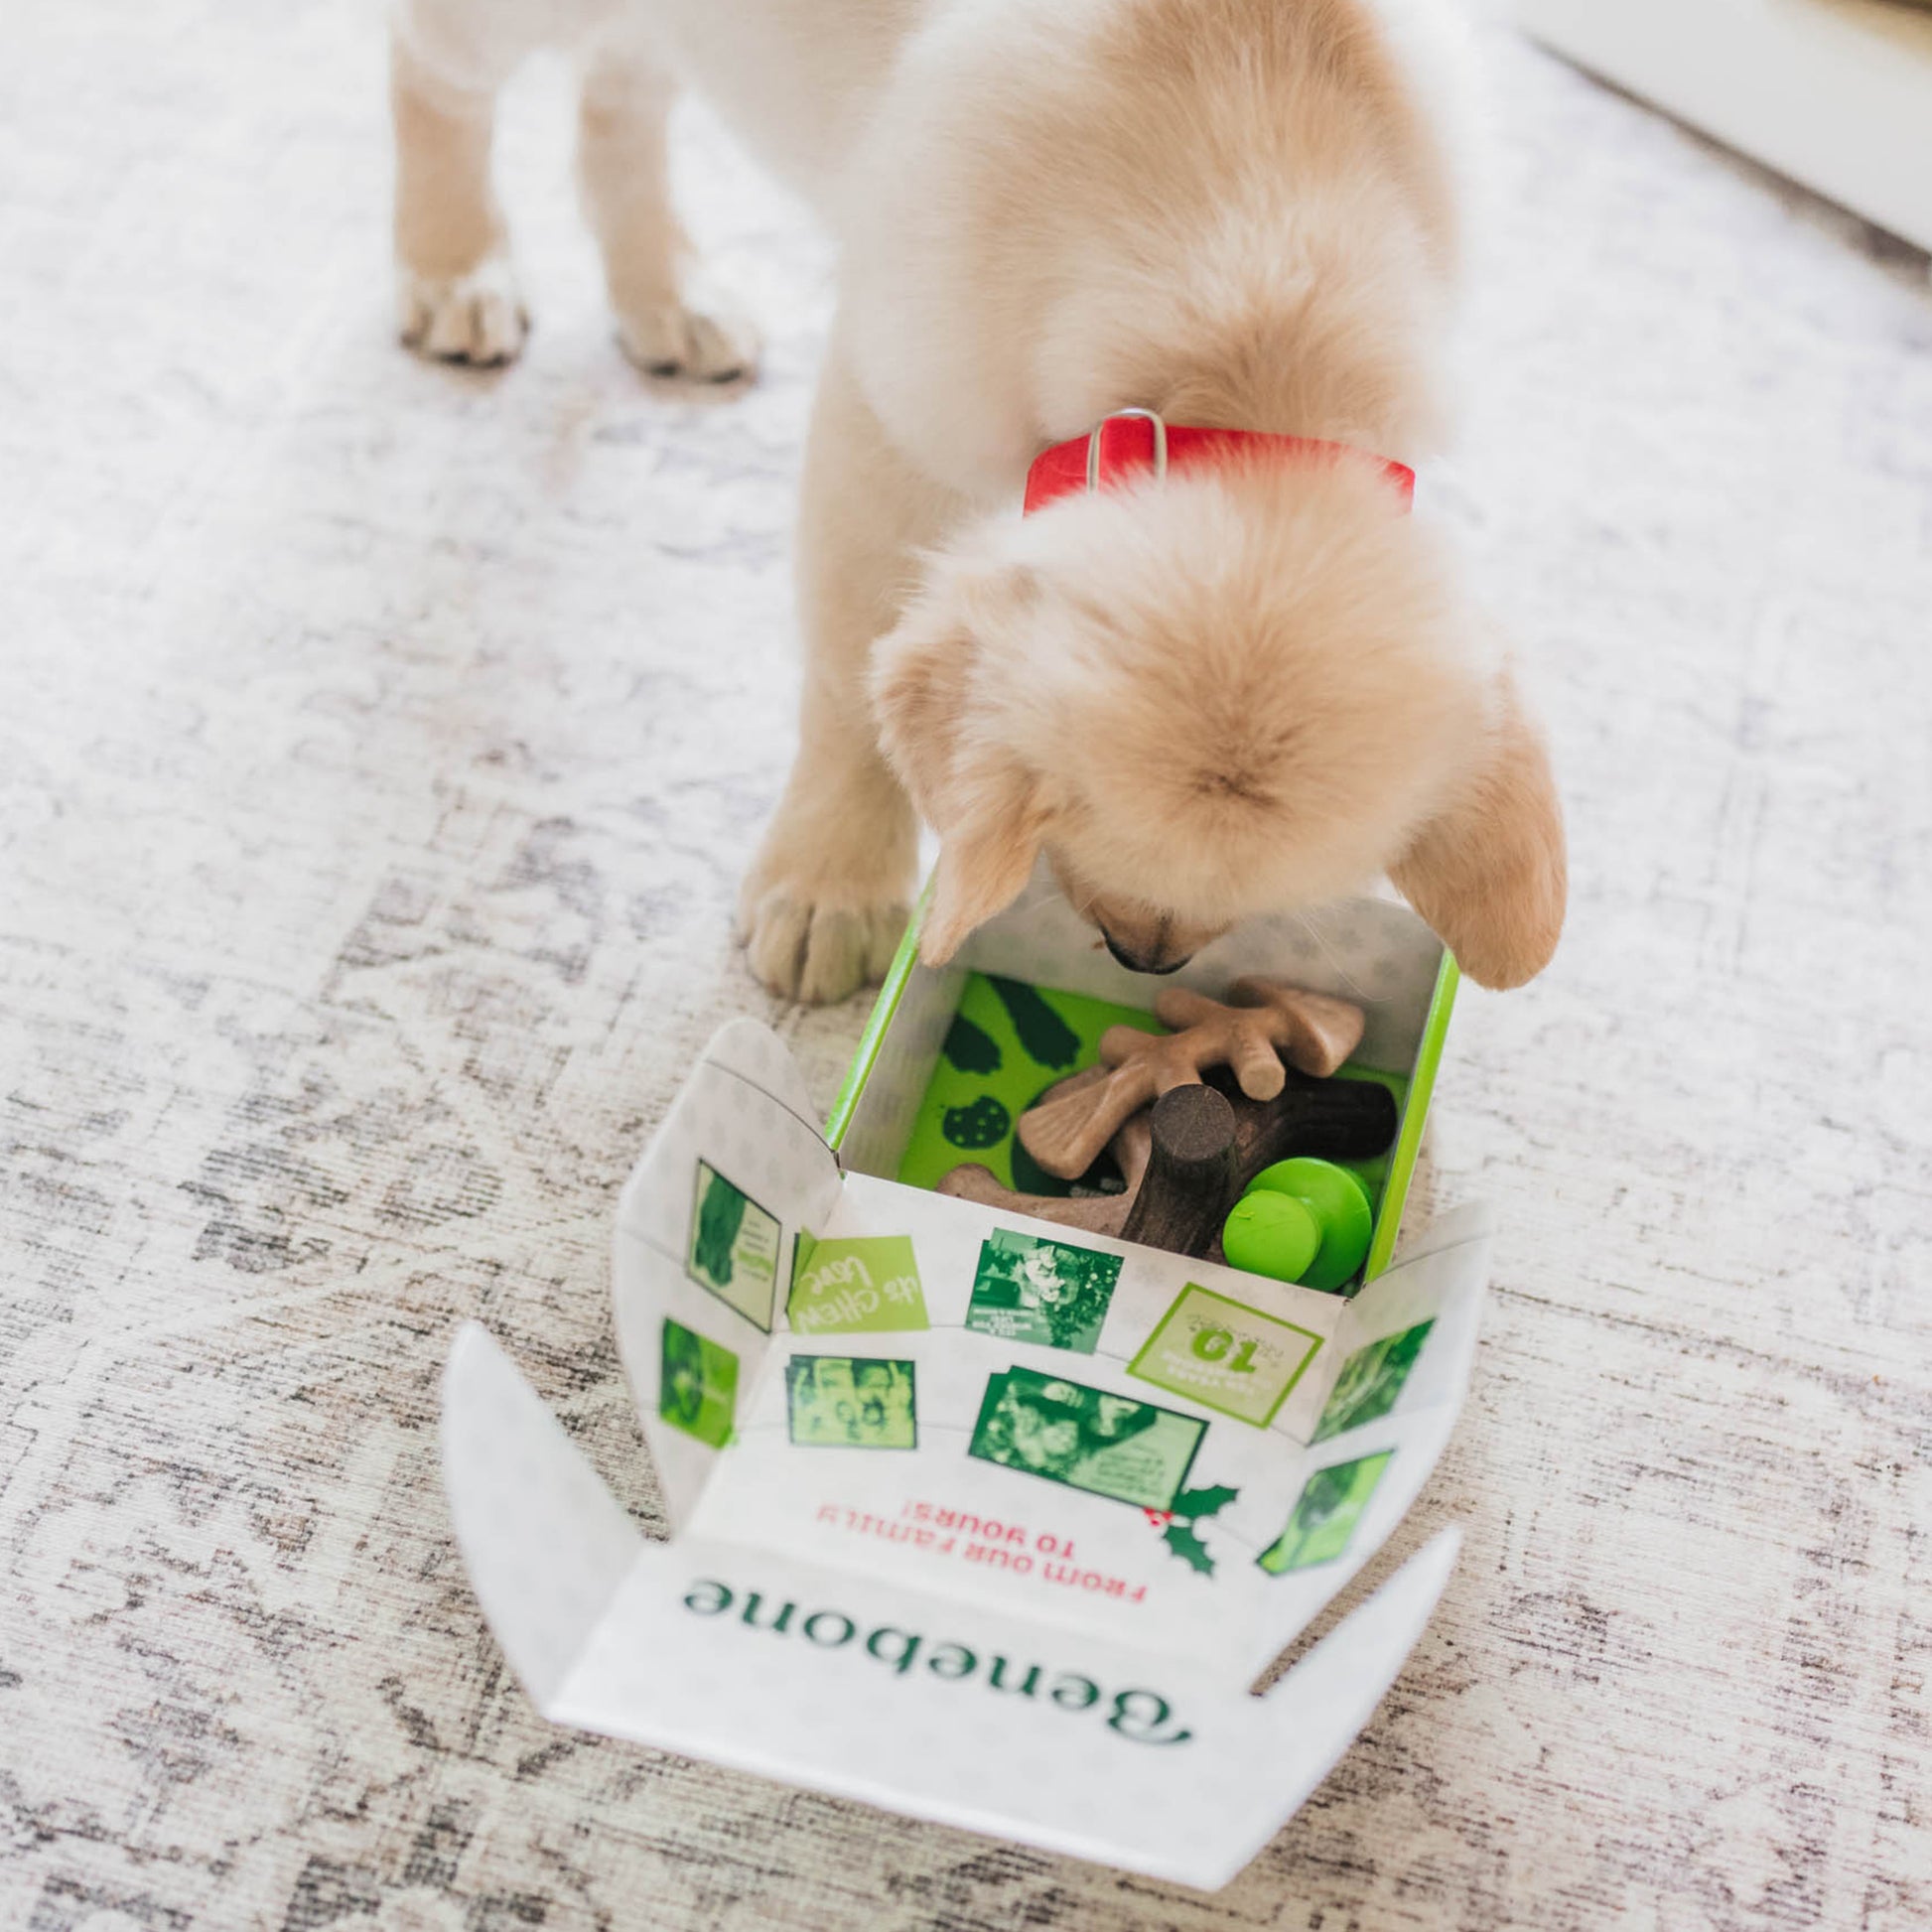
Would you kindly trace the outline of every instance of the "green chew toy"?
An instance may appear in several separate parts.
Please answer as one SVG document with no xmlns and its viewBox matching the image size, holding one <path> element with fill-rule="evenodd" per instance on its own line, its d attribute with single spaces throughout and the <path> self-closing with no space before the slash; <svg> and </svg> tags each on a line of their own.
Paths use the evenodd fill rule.
<svg viewBox="0 0 1932 1932">
<path fill-rule="evenodd" d="M 1317 1257 L 1322 1233 L 1309 1209 L 1299 1200 L 1280 1193 L 1258 1192 L 1241 1197 L 1229 1212 L 1222 1231 L 1222 1249 L 1229 1264 L 1248 1272 L 1287 1282 L 1297 1282 Z"/>
<path fill-rule="evenodd" d="M 1362 1183 L 1344 1168 L 1306 1156 L 1277 1163 L 1259 1173 L 1229 1214 L 1223 1230 L 1223 1251 L 1230 1265 L 1258 1274 L 1327 1292 L 1338 1290 L 1360 1269 L 1367 1254 L 1373 1227 L 1372 1209 Z"/>
</svg>

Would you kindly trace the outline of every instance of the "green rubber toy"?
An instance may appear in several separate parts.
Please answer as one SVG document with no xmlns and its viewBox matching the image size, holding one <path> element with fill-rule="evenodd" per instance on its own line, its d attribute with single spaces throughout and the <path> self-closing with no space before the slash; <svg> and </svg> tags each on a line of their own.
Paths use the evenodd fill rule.
<svg viewBox="0 0 1932 1932">
<path fill-rule="evenodd" d="M 1284 1193 L 1254 1192 L 1240 1198 L 1228 1214 L 1222 1230 L 1222 1249 L 1229 1264 L 1248 1272 L 1287 1282 L 1299 1282 L 1304 1272 L 1315 1261 L 1321 1242 L 1321 1229 L 1303 1202 Z"/>
<path fill-rule="evenodd" d="M 1367 1256 L 1374 1218 L 1365 1188 L 1351 1173 L 1333 1164 L 1310 1157 L 1279 1162 L 1258 1174 L 1230 1213 L 1223 1232 L 1223 1250 L 1231 1266 L 1330 1293 L 1341 1288 L 1357 1273 Z"/>
</svg>

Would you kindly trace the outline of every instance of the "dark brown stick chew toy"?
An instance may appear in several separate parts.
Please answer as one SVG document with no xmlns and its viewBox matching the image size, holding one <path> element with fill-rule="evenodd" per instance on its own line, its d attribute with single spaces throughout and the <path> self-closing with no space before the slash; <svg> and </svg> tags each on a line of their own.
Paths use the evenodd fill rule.
<svg viewBox="0 0 1932 1932">
<path fill-rule="evenodd" d="M 1385 1151 L 1396 1135 L 1399 1114 L 1392 1094 L 1376 1082 L 1311 1079 L 1292 1072 L 1281 1094 L 1265 1102 L 1243 1096 L 1230 1075 L 1216 1072 L 1205 1085 L 1177 1087 L 1163 1097 L 1151 1112 L 1152 1152 L 1148 1167 L 1121 1231 L 1123 1238 L 1198 1259 L 1211 1255 L 1230 1207 L 1255 1176 L 1279 1161 L 1302 1155 L 1332 1161 L 1364 1160 Z"/>
<path fill-rule="evenodd" d="M 1291 1066 L 1312 1077 L 1332 1075 L 1359 1042 L 1365 1022 L 1360 1010 L 1344 1002 L 1252 976 L 1235 982 L 1235 1006 L 1225 1006 L 1184 988 L 1168 989 L 1156 1002 L 1156 1016 L 1175 1032 L 1158 1036 L 1124 1026 L 1108 1030 L 1099 1046 L 1109 1071 L 1095 1069 L 1062 1084 L 1022 1118 L 1018 1132 L 1027 1152 L 1048 1173 L 1070 1180 L 1086 1171 L 1129 1117 L 1164 1094 L 1201 1080 L 1204 1068 L 1231 1067 L 1240 1091 L 1257 1101 L 1280 1094 Z"/>
<path fill-rule="evenodd" d="M 1151 1159 L 1122 1230 L 1125 1239 L 1187 1256 L 1203 1256 L 1215 1238 L 1232 1196 L 1238 1130 L 1234 1108 L 1223 1094 L 1206 1085 L 1186 1085 L 1173 1088 L 1155 1103 L 1151 1116 Z"/>
<path fill-rule="evenodd" d="M 1259 1173 L 1278 1162 L 1301 1155 L 1333 1162 L 1364 1161 L 1386 1151 L 1395 1140 L 1400 1116 L 1394 1096 L 1380 1083 L 1369 1080 L 1315 1079 L 1290 1071 L 1283 1091 L 1270 1101 L 1254 1102 L 1241 1096 L 1224 1073 L 1210 1073 L 1207 1083 L 1231 1100 L 1236 1124 L 1234 1186 L 1236 1197 Z"/>
</svg>

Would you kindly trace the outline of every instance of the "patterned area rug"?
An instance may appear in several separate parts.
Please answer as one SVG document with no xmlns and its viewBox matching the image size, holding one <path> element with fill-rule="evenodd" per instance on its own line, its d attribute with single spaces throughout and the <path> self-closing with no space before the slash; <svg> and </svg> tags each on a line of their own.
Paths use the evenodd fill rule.
<svg viewBox="0 0 1932 1932">
<path fill-rule="evenodd" d="M 699 1044 L 729 1015 L 772 1017 L 828 1099 L 864 1011 L 774 1012 L 729 943 L 729 904 L 789 750 L 788 504 L 828 289 L 820 244 L 702 121 L 681 146 L 695 222 L 771 336 L 767 379 L 746 395 L 693 397 L 640 381 L 618 356 L 569 201 L 561 76 L 540 70 L 510 103 L 502 175 L 539 325 L 526 362 L 496 377 L 421 365 L 389 340 L 380 26 L 369 7 L 44 0 L 13 10 L 0 81 L 0 1923 L 72 1929 L 649 1927 L 652 1932 L 1247 1932 L 1247 1928 L 1920 1928 L 1932 1920 L 1927 1832 L 1932 1028 L 1932 307 L 1923 262 L 1497 34 L 1507 169 L 1477 329 L 1486 371 L 1463 469 L 1430 481 L 1538 666 L 1573 805 L 1578 908 L 1560 965 L 1531 992 L 1462 1008 L 1415 1216 L 1476 1191 L 1501 1207 L 1500 1271 L 1469 1411 L 1441 1473 L 1367 1585 L 1448 1520 L 1468 1539 L 1443 1611 L 1371 1727 L 1305 1812 L 1227 1892 L 1205 1899 L 544 1726 L 505 1673 L 453 1557 L 435 1469 L 436 1376 L 459 1318 L 486 1321 L 647 1524 L 658 1514 L 607 1321 L 605 1240 L 619 1183 Z"/>
</svg>

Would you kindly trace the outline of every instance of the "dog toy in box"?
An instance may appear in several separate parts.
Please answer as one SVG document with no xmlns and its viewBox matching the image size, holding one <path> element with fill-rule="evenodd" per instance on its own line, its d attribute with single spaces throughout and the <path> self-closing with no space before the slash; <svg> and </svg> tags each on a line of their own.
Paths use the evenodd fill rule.
<svg viewBox="0 0 1932 1932">
<path fill-rule="evenodd" d="M 1124 1182 L 1122 1193 L 1061 1198 L 1010 1190 L 984 1166 L 966 1163 L 939 1179 L 941 1192 L 1200 1258 L 1224 1257 L 1233 1266 L 1330 1291 L 1341 1289 L 1361 1268 L 1373 1219 L 1365 1188 L 1335 1162 L 1373 1158 L 1393 1143 L 1399 1119 L 1394 1097 L 1378 1083 L 1332 1078 L 1362 1036 L 1363 1014 L 1348 1003 L 1257 977 L 1237 981 L 1230 1006 L 1178 987 L 1157 1000 L 1156 1017 L 1174 1031 L 1160 1035 L 1117 1025 L 1100 1039 L 1101 1063 L 1057 1084 L 1020 1117 L 1016 1141 L 1042 1173 L 1070 1182 L 1111 1150 Z"/>
</svg>

